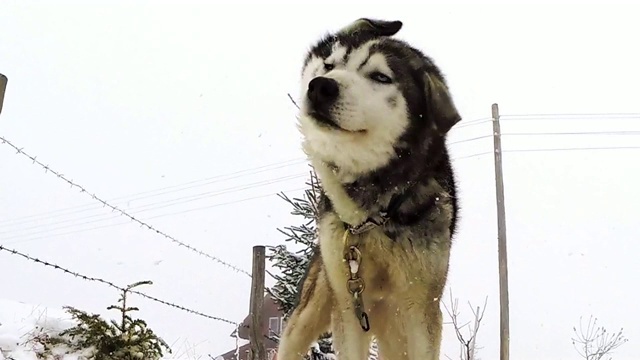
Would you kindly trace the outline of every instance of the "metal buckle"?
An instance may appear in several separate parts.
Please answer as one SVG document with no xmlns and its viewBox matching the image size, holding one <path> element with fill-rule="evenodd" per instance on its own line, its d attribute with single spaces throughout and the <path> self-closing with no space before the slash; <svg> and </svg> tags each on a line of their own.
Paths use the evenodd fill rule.
<svg viewBox="0 0 640 360">
<path fill-rule="evenodd" d="M 375 218 L 369 218 L 363 223 L 357 226 L 353 227 L 349 227 L 349 231 L 354 235 L 358 235 L 373 229 L 373 228 L 384 225 L 388 220 L 386 212 L 380 212 L 379 216 Z"/>
<path fill-rule="evenodd" d="M 350 275 L 346 285 L 349 292 L 354 297 L 353 302 L 355 315 L 359 322 L 361 327 L 365 332 L 369 331 L 370 327 L 368 315 L 364 309 L 364 304 L 361 296 L 365 288 L 365 282 L 359 275 L 359 267 L 361 263 L 362 254 L 356 245 L 350 245 L 348 240 L 350 231 L 345 231 L 343 238 L 344 248 L 344 258 L 348 265 Z"/>
</svg>

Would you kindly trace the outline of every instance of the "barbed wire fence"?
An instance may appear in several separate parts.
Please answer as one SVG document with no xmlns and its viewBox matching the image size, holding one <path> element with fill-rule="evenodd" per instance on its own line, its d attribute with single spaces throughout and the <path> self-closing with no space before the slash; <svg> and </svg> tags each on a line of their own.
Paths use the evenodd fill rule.
<svg viewBox="0 0 640 360">
<path fill-rule="evenodd" d="M 235 330 L 236 350 L 236 355 L 239 350 L 239 335 L 237 330 L 240 326 L 240 323 L 218 316 L 214 316 L 165 300 L 146 294 L 140 291 L 128 289 L 122 286 L 117 285 L 113 282 L 100 278 L 86 275 L 69 269 L 39 258 L 33 257 L 27 254 L 14 249 L 8 248 L 0 244 L 0 252 L 5 252 L 40 265 L 59 271 L 85 281 L 99 283 L 122 292 L 126 291 L 156 303 L 186 312 L 193 315 L 223 323 L 234 325 Z"/>
<path fill-rule="evenodd" d="M 86 193 L 94 200 L 122 215 L 134 222 L 140 224 L 140 226 L 156 233 L 178 245 L 218 263 L 228 268 L 251 277 L 250 273 L 226 262 L 217 257 L 207 253 L 181 241 L 170 235 L 154 227 L 104 200 L 93 193 L 91 193 L 84 187 L 65 177 L 65 175 L 40 162 L 36 157 L 28 154 L 20 148 L 0 135 L 0 141 L 5 144 L 14 149 L 18 154 L 30 159 L 34 164 L 43 168 L 46 173 L 50 173 L 67 183 L 73 188 L 79 189 L 81 193 Z"/>
<path fill-rule="evenodd" d="M 16 154 L 30 160 L 34 165 L 38 166 L 70 185 L 71 189 L 78 189 L 81 193 L 85 193 L 100 206 L 111 209 L 117 216 L 96 220 L 101 221 L 123 216 L 129 219 L 126 222 L 97 227 L 81 231 L 92 230 L 134 222 L 146 229 L 156 233 L 176 244 L 234 271 L 252 277 L 250 273 L 215 256 L 204 252 L 186 243 L 179 240 L 147 223 L 149 219 L 195 211 L 276 195 L 272 193 L 161 215 L 142 220 L 108 201 L 92 193 L 60 172 L 43 163 L 4 137 L 0 136 L 0 142 L 16 151 Z M 4 252 L 46 267 L 63 272 L 85 281 L 96 282 L 121 291 L 125 288 L 105 279 L 88 276 L 8 247 L 5 245 L 76 233 L 72 232 L 46 236 L 50 230 L 38 233 L 44 236 L 33 238 L 36 233 L 30 233 L 25 236 L 3 237 L 0 252 Z M 158 189 L 133 194 L 129 198 L 152 197 L 161 194 L 208 185 L 224 179 L 234 179 L 247 175 L 263 173 L 275 169 L 303 163 L 305 159 L 295 158 L 289 160 L 224 175 L 216 176 Z M 590 114 L 528 114 L 500 115 L 500 121 L 567 121 L 610 118 L 640 120 L 640 113 L 592 113 Z M 220 194 L 245 190 L 265 184 L 271 184 L 308 175 L 306 174 L 294 174 L 215 191 L 206 192 L 145 205 L 137 210 L 155 209 L 210 197 Z M 604 136 L 627 137 L 640 135 L 640 130 L 625 130 L 585 131 L 508 132 L 498 134 L 501 138 L 530 136 L 536 138 L 566 136 Z M 236 355 L 238 355 L 238 323 L 221 317 L 211 315 L 136 291 L 130 291 L 148 300 L 201 317 L 235 326 L 236 346 Z M 501 153 L 619 150 L 640 149 L 640 146 L 599 146 L 507 149 Z M 466 129 L 494 122 L 491 117 L 459 122 L 452 130 Z M 494 138 L 496 134 L 490 133 L 449 142 L 449 146 L 470 143 L 474 144 L 480 140 Z M 50 217 L 51 212 L 0 222 L 0 226 L 8 224 L 26 224 L 40 217 Z M 71 208 L 56 210 L 56 216 L 65 216 L 84 213 L 89 204 Z M 464 159 L 475 158 L 494 153 L 494 149 L 453 157 L 454 161 Z M 79 217 L 74 219 L 69 219 L 53 224 L 72 223 L 66 229 L 94 222 L 73 224 L 74 221 L 85 220 L 92 217 Z M 305 188 L 298 188 L 286 191 L 297 191 Z M 22 230 L 30 230 L 38 227 L 28 227 Z M 8 234 L 12 231 L 5 231 L 0 234 Z M 4 240 L 17 240 L 9 243 Z M 114 200 L 127 199 L 122 197 Z"/>
<path fill-rule="evenodd" d="M 103 284 L 120 291 L 125 291 L 136 294 L 146 299 L 177 309 L 205 318 L 233 325 L 238 325 L 236 322 L 216 316 L 209 315 L 196 310 L 195 310 L 160 299 L 135 290 L 126 290 L 125 287 L 119 286 L 113 282 L 79 273 L 53 263 L 37 258 L 31 256 L 23 252 L 0 245 L 0 251 L 6 252 L 12 255 L 17 256 L 43 266 L 51 268 L 60 271 L 64 273 L 86 281 L 94 282 Z"/>
<path fill-rule="evenodd" d="M 40 166 L 45 170 L 45 173 L 51 173 L 61 180 L 69 184 L 71 188 L 75 188 L 79 189 L 81 193 L 89 194 L 92 199 L 120 214 L 139 224 L 143 227 L 160 235 L 178 245 L 218 263 L 230 269 L 248 276 L 253 277 L 250 273 L 235 266 L 217 257 L 204 252 L 173 237 L 164 232 L 159 230 L 154 227 L 106 201 L 94 194 L 89 193 L 87 189 L 68 178 L 62 173 L 53 169 L 39 161 L 36 156 L 32 156 L 26 153 L 23 149 L 18 147 L 4 137 L 0 136 L 1 144 L 5 144 L 17 151 L 16 154 L 21 155 L 31 160 L 33 164 Z M 120 291 L 126 291 L 125 287 L 120 286 L 111 281 L 105 280 L 101 278 L 85 275 L 54 263 L 31 256 L 27 254 L 0 244 L 0 252 L 4 252 L 46 267 L 57 270 L 85 281 L 100 283 L 107 286 Z M 238 331 L 240 324 L 234 321 L 217 316 L 209 315 L 193 309 L 151 296 L 140 291 L 127 289 L 127 291 L 157 303 L 208 319 L 229 324 L 234 325 L 235 329 L 236 345 L 236 355 L 238 355 L 239 347 L 239 336 Z"/>
</svg>

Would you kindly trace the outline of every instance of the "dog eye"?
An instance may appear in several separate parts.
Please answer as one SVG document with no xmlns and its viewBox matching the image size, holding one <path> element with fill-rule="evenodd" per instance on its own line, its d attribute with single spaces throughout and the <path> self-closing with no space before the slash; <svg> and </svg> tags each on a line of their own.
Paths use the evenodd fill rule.
<svg viewBox="0 0 640 360">
<path fill-rule="evenodd" d="M 326 71 L 330 71 L 334 69 L 334 66 L 335 65 L 331 64 L 324 63 L 324 67 Z"/>
<path fill-rule="evenodd" d="M 382 73 L 378 72 L 374 72 L 370 74 L 370 78 L 375 81 L 381 83 L 388 84 L 392 82 L 392 79 L 388 76 Z"/>
</svg>

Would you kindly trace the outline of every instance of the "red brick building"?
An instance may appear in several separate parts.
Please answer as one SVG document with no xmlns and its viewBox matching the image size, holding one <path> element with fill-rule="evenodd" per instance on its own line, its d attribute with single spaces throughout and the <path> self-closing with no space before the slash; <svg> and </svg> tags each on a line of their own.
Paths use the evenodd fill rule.
<svg viewBox="0 0 640 360">
<path fill-rule="evenodd" d="M 268 293 L 264 298 L 263 303 L 263 324 L 261 324 L 261 333 L 265 336 L 264 341 L 268 360 L 276 360 L 277 343 L 267 338 L 275 335 L 279 335 L 283 327 L 283 313 L 279 310 L 277 305 Z M 238 336 L 241 340 L 239 350 L 239 359 L 236 359 L 236 350 L 235 348 L 227 352 L 216 357 L 216 360 L 249 360 L 249 353 L 250 347 L 249 342 L 249 336 L 251 329 L 251 316 L 248 314 L 240 325 Z M 230 336 L 235 338 L 236 334 L 234 329 Z"/>
</svg>

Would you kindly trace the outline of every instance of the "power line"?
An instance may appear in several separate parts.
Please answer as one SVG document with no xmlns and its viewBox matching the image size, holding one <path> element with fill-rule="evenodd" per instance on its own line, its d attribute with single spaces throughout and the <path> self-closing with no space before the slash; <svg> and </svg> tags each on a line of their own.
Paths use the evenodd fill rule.
<svg viewBox="0 0 640 360">
<path fill-rule="evenodd" d="M 511 121 L 520 120 L 524 121 L 536 119 L 545 120 L 553 120 L 557 119 L 566 120 L 578 120 L 586 118 L 590 118 L 594 119 L 601 118 L 607 118 L 630 119 L 640 118 L 640 113 L 572 113 L 554 114 L 550 113 L 546 114 L 541 113 L 537 114 L 519 114 L 501 115 L 500 120 L 507 120 Z"/>
<path fill-rule="evenodd" d="M 130 208 L 127 211 L 137 210 L 136 215 L 144 212 L 175 205 L 199 200 L 205 198 L 232 192 L 231 189 L 236 191 L 272 184 L 281 181 L 289 180 L 308 175 L 304 174 L 299 174 L 238 186 L 217 191 L 212 191 L 163 201 Z M 10 237 L 4 239 L 18 239 L 24 236 L 31 236 L 75 227 L 114 219 L 119 216 L 110 216 L 107 214 L 96 214 L 77 218 L 67 219 L 46 224 L 46 226 L 53 226 L 68 223 L 72 223 L 65 226 L 33 232 L 27 234 Z M 9 231 L 0 232 L 0 234 L 9 234 L 17 231 L 22 232 L 31 230 L 41 228 L 41 225 L 22 228 Z M 450 145 L 491 137 L 493 135 L 486 135 L 479 137 L 453 142 Z M 93 218 L 98 218 L 98 219 L 78 224 L 74 222 Z M 155 205 L 167 204 L 160 206 Z M 21 223 L 28 223 L 28 221 Z M 480 121 L 484 121 L 482 118 Z"/>
<path fill-rule="evenodd" d="M 115 284 L 112 282 L 99 278 L 87 276 L 52 263 L 36 258 L 30 256 L 14 249 L 9 249 L 0 244 L 0 251 L 4 251 L 31 261 L 38 264 L 58 270 L 86 281 L 101 283 L 120 291 L 127 291 L 138 295 L 149 300 L 187 312 L 196 315 L 210 319 L 231 324 L 236 326 L 239 325 L 235 322 L 219 317 L 208 315 L 198 311 L 187 308 L 183 306 L 168 302 L 135 290 L 128 290 Z"/>
<path fill-rule="evenodd" d="M 166 194 L 203 186 L 218 182 L 261 173 L 307 162 L 305 158 L 295 158 L 279 162 L 219 175 L 160 188 L 113 198 L 107 201 L 114 202 L 121 200 L 133 201 Z M 92 210 L 97 209 L 96 204 L 85 204 L 26 216 L 10 219 L 0 221 L 0 225 L 17 225 L 34 221 L 32 218 L 45 218 L 50 219 L 54 217 L 59 217 L 71 214 L 80 213 Z M 490 118 L 482 118 L 459 123 L 456 128 L 475 125 L 481 123 L 490 122 Z M 158 193 L 156 192 L 170 189 L 177 189 Z M 198 183 L 203 183 L 193 186 L 186 186 Z M 450 143 L 453 144 L 459 143 L 464 141 Z M 470 138 L 468 141 L 475 140 Z M 147 194 L 153 195 L 141 196 Z"/>
<path fill-rule="evenodd" d="M 109 224 L 80 230 L 45 236 L 35 237 L 30 236 L 41 234 L 46 234 L 53 231 L 79 227 L 85 225 L 92 224 L 115 219 L 121 215 L 104 217 L 105 214 L 97 214 L 84 217 L 64 220 L 47 224 L 49 226 L 89 219 L 97 217 L 101 218 L 85 222 L 72 224 L 65 226 L 53 228 L 10 237 L 4 237 L 5 240 L 15 240 L 27 237 L 27 239 L 8 243 L 13 244 L 54 237 L 67 235 L 99 229 L 127 224 L 128 222 L 113 224 Z M 225 189 L 215 192 L 209 192 L 138 206 L 127 210 L 140 209 L 136 214 L 169 206 L 193 201 L 208 197 L 231 192 L 226 190 L 240 190 L 255 187 L 250 185 L 262 186 L 277 182 L 280 180 L 288 180 L 304 176 L 307 174 L 298 174 L 234 187 Z M 274 195 L 272 194 L 267 194 L 239 200 L 210 205 L 151 217 L 144 220 L 145 221 L 161 217 L 176 215 L 228 205 Z M 450 145 L 462 143 L 490 137 L 493 135 L 485 135 L 483 136 L 452 142 Z M 0 232 L 0 234 L 5 234 L 17 231 L 26 231 L 39 228 L 40 226 L 22 228 L 17 230 Z M 453 160 L 464 159 L 487 154 L 487 152 L 459 157 Z M 160 204 L 165 204 L 172 203 L 164 206 L 153 206 Z M 304 189 L 294 189 L 293 191 Z M 486 121 L 482 119 L 478 121 Z"/>
<path fill-rule="evenodd" d="M 640 133 L 637 131 L 603 131 L 599 132 L 575 132 L 555 133 L 551 132 L 543 133 L 523 133 L 501 134 L 504 135 L 566 135 L 589 134 L 619 134 L 634 135 Z M 268 194 L 240 200 L 217 204 L 165 214 L 158 215 L 145 220 L 168 216 L 175 215 L 212 208 L 265 197 L 273 195 L 274 194 Z M 208 192 L 174 199 L 161 202 L 143 205 L 135 208 L 148 208 L 139 212 L 170 206 L 148 207 L 153 205 L 179 201 L 182 199 L 190 199 L 183 202 L 197 201 L 199 196 L 206 197 L 209 193 L 212 197 L 217 192 Z M 505 150 L 505 152 L 555 151 L 588 150 L 621 149 L 632 149 L 636 147 L 614 147 L 612 148 L 584 148 L 564 149 L 560 148 L 556 149 L 527 149 Z M 106 220 L 111 220 L 120 216 L 110 217 L 59 228 L 44 230 L 46 231 L 26 234 L 9 238 L 10 239 L 18 239 L 25 236 L 30 236 L 71 227 L 75 227 Z M 59 236 L 94 230 L 99 228 L 115 226 L 126 224 L 122 223 L 114 224 L 58 234 L 52 236 Z M 477 137 L 458 141 L 450 143 L 449 145 L 457 144 L 490 137 L 494 135 L 485 135 Z M 457 160 L 485 155 L 492 153 L 488 151 L 455 158 L 452 160 Z M 276 182 L 279 178 L 269 180 L 246 185 L 251 185 Z M 37 237 L 11 243 L 17 243 L 40 239 L 45 237 Z M 94 217 L 96 215 L 88 217 L 64 221 L 66 222 Z M 224 194 L 224 190 L 237 189 L 241 187 L 234 187 L 220 191 Z M 303 174 L 290 176 L 292 178 L 304 176 Z M 473 121 L 486 121 L 482 119 Z M 288 180 L 288 176 L 283 179 Z M 20 230 L 30 230 L 30 228 Z M 303 189 L 294 189 L 298 191 Z M 59 223 L 48 224 L 55 225 Z"/>
<path fill-rule="evenodd" d="M 621 146 L 619 147 L 597 147 L 575 148 L 551 148 L 529 149 L 523 149 L 503 150 L 503 152 L 544 152 L 567 151 L 573 151 L 596 150 L 611 150 L 640 149 L 640 146 Z"/>
<path fill-rule="evenodd" d="M 481 156 L 484 155 L 491 154 L 494 152 L 490 151 L 485 151 L 487 152 L 483 152 L 469 155 L 458 157 L 451 159 L 454 161 L 464 159 Z"/>
<path fill-rule="evenodd" d="M 549 132 L 527 133 L 502 133 L 501 136 L 534 136 L 579 135 L 640 135 L 640 131 L 629 130 L 627 131 L 604 131 L 582 132 Z M 504 150 L 502 152 L 527 152 L 550 151 L 567 151 L 590 150 L 605 150 L 628 149 L 636 149 L 640 147 L 632 146 L 627 147 L 600 147 L 578 148 L 565 148 L 543 149 L 526 149 Z M 492 134 L 462 140 L 449 143 L 448 145 L 453 145 L 486 138 L 490 138 L 494 135 Z M 463 159 L 492 153 L 491 151 L 454 158 L 453 160 Z"/>
<path fill-rule="evenodd" d="M 308 176 L 308 174 L 295 174 L 249 184 L 232 187 L 218 191 L 213 191 L 152 203 L 129 208 L 128 211 L 137 210 L 134 214 L 138 215 L 141 213 L 168 207 L 191 202 L 244 190 L 250 189 Z M 45 230 L 45 232 L 67 228 L 76 226 L 72 223 L 74 222 L 98 217 L 99 218 L 88 223 L 93 223 L 113 219 L 119 217 L 119 215 L 113 216 L 109 214 L 100 213 L 87 216 L 67 219 L 46 224 L 46 226 L 53 226 L 71 222 L 72 224 L 58 228 Z M 24 228 L 20 228 L 8 231 L 2 231 L 0 234 L 5 234 L 17 232 L 40 228 L 44 225 L 37 225 Z"/>
<path fill-rule="evenodd" d="M 133 201 L 185 190 L 208 185 L 219 182 L 279 169 L 305 162 L 307 160 L 301 159 L 291 159 L 291 160 L 234 172 L 227 174 L 219 175 L 202 179 L 142 192 L 123 196 L 111 199 L 110 202 L 121 200 Z M 27 219 L 44 217 L 48 219 L 53 217 L 57 217 L 97 209 L 96 204 L 81 205 L 22 217 L 0 221 L 0 226 L 8 223 L 15 224 L 19 224 L 32 221 Z M 205 183 L 198 185 L 190 186 L 172 191 L 168 191 L 146 196 L 139 196 L 153 193 L 164 190 L 172 189 L 201 182 L 206 181 Z M 221 179 L 221 177 L 230 176 L 230 175 L 238 175 L 229 177 Z M 261 169 L 261 170 L 250 172 L 247 171 Z M 241 176 L 236 174 L 243 173 Z"/>
<path fill-rule="evenodd" d="M 250 273 L 220 259 L 195 248 L 165 233 L 142 221 L 122 210 L 110 204 L 104 200 L 98 197 L 94 194 L 90 194 L 87 189 L 66 178 L 65 175 L 54 170 L 37 160 L 36 157 L 29 155 L 9 141 L 0 136 L 1 144 L 6 144 L 16 150 L 18 154 L 22 155 L 32 160 L 34 165 L 35 163 L 45 169 L 45 172 L 50 172 L 62 180 L 69 184 L 71 188 L 75 187 L 79 189 L 81 193 L 86 193 L 97 201 L 117 212 L 127 217 L 133 221 L 140 224 L 141 226 L 153 231 L 171 241 L 202 256 L 206 257 L 222 265 L 251 277 Z"/>
<path fill-rule="evenodd" d="M 504 133 L 500 136 L 543 136 L 566 135 L 640 135 L 640 131 L 632 130 L 626 131 L 604 131 L 582 132 L 547 132 L 525 133 Z"/>
<path fill-rule="evenodd" d="M 478 140 L 480 139 L 489 138 L 493 136 L 492 134 L 488 134 L 490 135 L 485 135 L 467 139 L 457 141 L 449 143 L 447 144 L 449 145 L 453 145 L 467 142 L 472 141 Z"/>
<path fill-rule="evenodd" d="M 479 119 L 467 122 L 462 122 L 455 125 L 451 130 L 453 131 L 457 129 L 466 128 L 464 127 L 474 126 L 490 122 L 492 121 L 491 118 L 481 118 L 483 119 Z"/>
<path fill-rule="evenodd" d="M 145 221 L 162 217 L 177 215 L 179 215 L 190 212 L 204 210 L 238 203 L 276 195 L 280 192 L 277 193 L 271 193 L 242 199 L 195 208 L 172 213 L 158 215 L 145 219 Z M 75 234 L 79 233 L 128 224 L 131 222 L 129 221 L 115 224 L 108 224 L 91 228 L 73 231 L 57 234 L 24 239 L 17 241 L 8 242 L 7 244 L 10 245 L 45 239 L 49 240 L 50 239 L 56 237 Z M 305 190 L 307 188 L 299 188 L 295 189 L 287 190 L 284 192 L 289 192 Z M 31 233 L 32 234 L 24 234 L 20 236 L 12 238 L 10 239 L 18 239 L 35 234 Z M 80 226 L 95 222 L 96 221 L 92 221 L 79 224 L 75 226 Z M 116 216 L 110 219 L 118 218 L 120 216 Z"/>
</svg>

